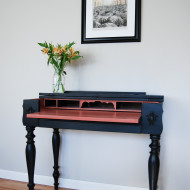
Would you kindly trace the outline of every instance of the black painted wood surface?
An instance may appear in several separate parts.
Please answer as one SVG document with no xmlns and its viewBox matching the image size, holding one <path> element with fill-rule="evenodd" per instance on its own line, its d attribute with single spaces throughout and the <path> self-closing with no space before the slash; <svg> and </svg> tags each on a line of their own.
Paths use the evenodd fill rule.
<svg viewBox="0 0 190 190">
<path fill-rule="evenodd" d="M 36 150 L 34 142 L 35 135 L 34 134 L 35 127 L 31 126 L 27 126 L 26 128 L 27 132 L 26 139 L 27 137 L 26 153 L 26 158 L 28 173 L 29 182 L 28 185 L 29 190 L 34 190 L 34 185 L 35 187 L 34 180 L 34 170 L 35 164 Z"/>
<path fill-rule="evenodd" d="M 58 162 L 59 156 L 60 140 L 59 129 L 54 129 L 52 139 L 53 154 L 54 158 L 54 168 L 53 166 L 54 170 L 53 174 L 54 180 L 54 189 L 57 190 L 58 190 L 58 186 L 59 186 L 58 180 L 60 175 L 59 171 L 59 167 Z"/>
<path fill-rule="evenodd" d="M 159 139 L 160 141 L 160 136 L 158 135 L 150 135 L 150 137 L 152 141 L 150 145 L 151 150 L 148 164 L 149 172 L 149 186 L 150 190 L 156 190 L 157 188 L 157 184 L 159 172 L 160 162 L 159 158 L 160 146 Z"/>
<path fill-rule="evenodd" d="M 88 92 L 74 91 L 70 91 L 63 94 L 55 93 L 40 93 L 40 99 L 29 100 L 24 100 L 23 107 L 23 123 L 26 127 L 27 132 L 26 139 L 27 137 L 26 156 L 27 164 L 29 180 L 28 186 L 29 190 L 34 190 L 34 175 L 35 159 L 36 151 L 34 141 L 35 134 L 33 133 L 36 126 L 43 128 L 53 128 L 54 130 L 52 140 L 53 151 L 54 161 L 54 170 L 53 174 L 54 180 L 54 186 L 55 190 L 58 190 L 58 180 L 60 175 L 58 162 L 59 156 L 60 140 L 59 129 L 65 129 L 84 130 L 106 132 L 136 133 L 137 134 L 149 134 L 152 141 L 150 145 L 151 150 L 149 159 L 148 164 L 149 178 L 149 182 L 150 190 L 157 190 L 157 185 L 159 170 L 160 160 L 159 162 L 160 143 L 159 145 L 160 136 L 163 130 L 162 117 L 163 110 L 162 105 L 164 98 L 163 96 L 153 96 L 147 95 L 143 92 Z M 40 100 L 44 98 L 61 99 L 73 99 L 96 100 L 113 100 L 136 101 L 140 101 L 142 104 L 142 116 L 140 122 L 137 124 L 115 123 L 102 122 L 76 121 L 63 120 L 41 119 L 32 119 L 25 117 L 29 113 L 40 112 Z"/>
<path fill-rule="evenodd" d="M 146 93 L 144 92 L 108 92 L 90 91 L 67 91 L 64 93 L 39 93 L 39 97 L 42 98 L 68 99 L 81 99 L 106 100 L 113 100 L 138 101 L 153 101 L 162 102 L 164 101 L 164 97 L 163 96 L 153 95 L 146 95 Z"/>
</svg>

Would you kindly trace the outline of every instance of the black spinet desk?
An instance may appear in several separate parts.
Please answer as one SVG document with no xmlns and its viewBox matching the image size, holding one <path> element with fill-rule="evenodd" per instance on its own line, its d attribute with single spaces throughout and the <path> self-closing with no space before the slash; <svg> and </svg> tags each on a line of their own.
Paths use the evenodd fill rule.
<svg viewBox="0 0 190 190">
<path fill-rule="evenodd" d="M 29 180 L 28 186 L 29 190 L 34 190 L 34 175 L 35 157 L 36 153 L 34 141 L 34 133 L 35 127 L 50 128 L 54 128 L 52 140 L 54 157 L 54 170 L 53 174 L 54 180 L 54 186 L 55 190 L 58 190 L 59 168 L 58 163 L 60 140 L 59 129 L 66 129 L 83 130 L 128 133 L 149 134 L 152 141 L 150 145 L 151 150 L 148 164 L 149 178 L 149 184 L 150 190 L 156 190 L 159 171 L 159 159 L 160 145 L 159 140 L 163 129 L 162 120 L 162 114 L 163 112 L 162 105 L 164 98 L 163 96 L 150 96 L 142 92 L 98 92 L 75 91 L 69 91 L 63 94 L 55 93 L 40 93 L 38 99 L 34 99 L 24 100 L 23 107 L 23 123 L 26 127 L 27 132 L 26 139 L 27 137 L 26 156 Z"/>
</svg>

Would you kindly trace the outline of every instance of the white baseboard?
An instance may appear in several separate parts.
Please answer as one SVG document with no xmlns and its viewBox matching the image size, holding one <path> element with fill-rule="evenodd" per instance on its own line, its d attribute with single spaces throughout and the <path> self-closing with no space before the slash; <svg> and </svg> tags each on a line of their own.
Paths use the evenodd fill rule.
<svg viewBox="0 0 190 190">
<path fill-rule="evenodd" d="M 98 183 L 83 181 L 68 179 L 59 178 L 61 179 L 59 181 L 60 185 L 58 186 L 71 189 L 82 190 L 149 190 L 144 188 L 131 187 L 116 185 L 108 184 Z M 28 182 L 28 176 L 26 173 L 16 172 L 14 171 L 0 170 L 0 178 L 15 180 L 19 181 Z M 48 185 L 52 186 L 53 182 L 53 177 L 37 175 L 35 175 L 35 183 L 37 184 Z"/>
</svg>

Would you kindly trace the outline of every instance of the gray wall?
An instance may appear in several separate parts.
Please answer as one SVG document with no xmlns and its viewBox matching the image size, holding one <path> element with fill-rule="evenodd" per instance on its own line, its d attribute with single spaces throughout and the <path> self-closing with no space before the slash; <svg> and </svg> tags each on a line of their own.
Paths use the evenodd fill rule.
<svg viewBox="0 0 190 190">
<path fill-rule="evenodd" d="M 142 43 L 128 43 L 81 45 L 80 41 L 81 29 L 81 1 L 77 0 L 35 0 L 31 1 L 21 0 L 14 1 L 8 0 L 0 0 L 0 88 L 1 92 L 0 97 L 0 169 L 13 171 L 26 172 L 24 150 L 26 141 L 25 137 L 26 133 L 21 121 L 22 115 L 22 99 L 38 97 L 38 92 L 51 92 L 53 69 L 46 65 L 47 57 L 41 54 L 40 47 L 36 44 L 43 41 L 65 43 L 73 41 L 77 43 L 76 47 L 85 58 L 67 69 L 66 90 L 130 91 L 145 91 L 149 94 L 165 94 L 164 113 L 164 131 L 161 141 L 161 166 L 159 182 L 159 189 L 166 190 L 190 189 L 190 167 L 189 163 L 190 153 L 188 146 L 190 142 L 189 138 L 190 130 L 189 123 L 190 107 L 189 98 L 190 90 L 189 85 L 190 41 L 189 37 L 190 31 L 189 21 L 190 17 L 189 9 L 190 5 L 190 0 L 161 0 L 157 1 L 147 0 L 142 0 Z M 149 154 L 149 146 L 150 141 L 147 135 L 122 134 L 90 132 L 64 131 L 62 135 L 61 166 L 62 177 L 72 179 L 140 187 L 148 187 L 147 172 L 147 161 Z M 35 129 L 37 151 L 36 174 L 51 176 L 52 172 L 52 161 L 51 141 L 52 129 Z"/>
</svg>

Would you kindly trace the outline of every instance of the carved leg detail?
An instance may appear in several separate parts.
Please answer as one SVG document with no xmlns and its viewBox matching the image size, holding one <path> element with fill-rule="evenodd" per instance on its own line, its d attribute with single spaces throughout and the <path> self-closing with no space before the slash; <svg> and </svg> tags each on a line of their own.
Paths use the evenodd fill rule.
<svg viewBox="0 0 190 190">
<path fill-rule="evenodd" d="M 35 127 L 33 127 L 27 126 L 26 128 L 27 132 L 26 139 L 27 137 L 26 153 L 26 158 L 28 173 L 28 177 L 29 181 L 28 186 L 29 190 L 34 190 L 34 185 L 35 187 L 34 180 L 34 174 L 35 162 L 36 150 L 34 142 L 35 135 L 34 134 Z"/>
<path fill-rule="evenodd" d="M 58 190 L 59 183 L 58 182 L 60 174 L 59 172 L 59 168 L 58 164 L 59 154 L 60 140 L 59 129 L 54 129 L 52 140 L 53 149 L 54 161 L 54 168 L 53 166 L 54 170 L 53 174 L 54 180 L 54 189 L 57 190 Z"/>
<path fill-rule="evenodd" d="M 150 137 L 152 141 L 152 143 L 150 145 L 151 150 L 149 160 L 149 184 L 150 190 L 156 190 L 157 188 L 157 184 L 159 172 L 160 161 L 159 159 L 160 145 L 159 141 L 160 139 L 160 135 L 150 135 Z"/>
</svg>

